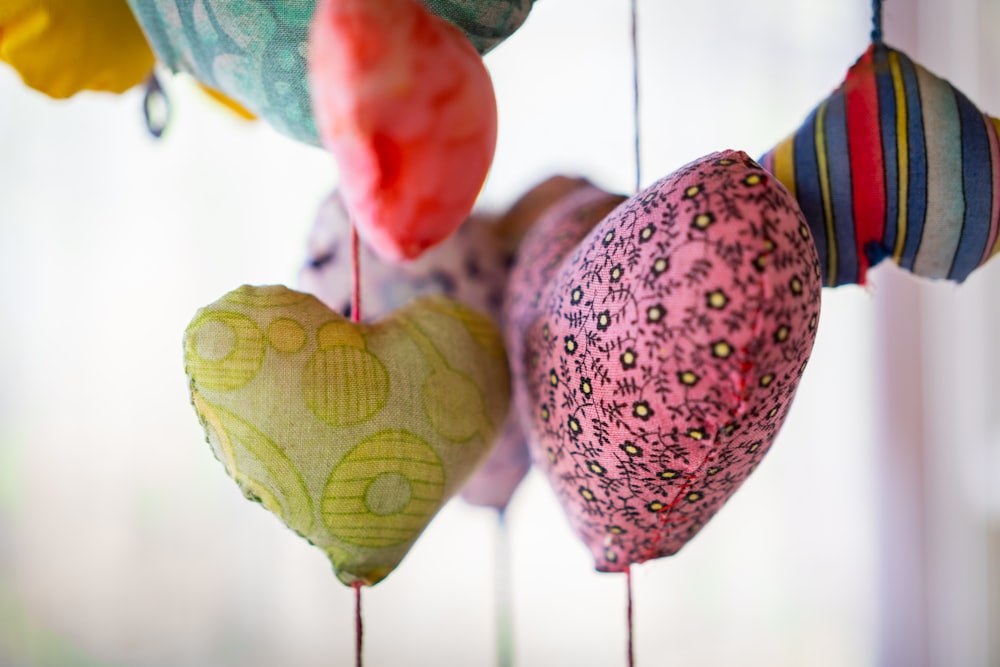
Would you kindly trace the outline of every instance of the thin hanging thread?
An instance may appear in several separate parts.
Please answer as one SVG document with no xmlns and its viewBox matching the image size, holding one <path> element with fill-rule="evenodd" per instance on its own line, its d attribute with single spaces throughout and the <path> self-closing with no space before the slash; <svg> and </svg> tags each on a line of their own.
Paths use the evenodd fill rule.
<svg viewBox="0 0 1000 667">
<path fill-rule="evenodd" d="M 640 100 L 639 69 L 639 60 L 637 30 L 638 19 L 637 8 L 638 0 L 631 0 L 631 35 L 633 90 L 634 157 L 635 163 L 635 192 L 639 192 L 642 183 L 641 168 Z M 633 592 L 632 588 L 631 565 L 626 565 L 625 572 L 626 587 L 627 641 L 627 667 L 634 667 Z"/>
<path fill-rule="evenodd" d="M 882 21 L 883 7 L 883 0 L 872 0 L 872 22 L 871 39 L 873 43 L 877 45 L 882 43 L 883 39 Z"/>
<path fill-rule="evenodd" d="M 495 585 L 497 624 L 497 638 L 498 646 L 497 661 L 498 667 L 511 667 L 513 663 L 513 637 L 511 591 L 510 578 L 509 535 L 506 520 L 505 510 L 501 508 L 498 512 L 498 523 L 496 561 L 495 566 L 496 580 Z"/>
<path fill-rule="evenodd" d="M 633 607 L 633 592 L 631 570 L 631 566 L 627 565 L 625 570 L 627 594 L 627 638 L 628 642 L 627 649 L 627 661 L 628 667 L 634 667 L 634 652 Z"/>
<path fill-rule="evenodd" d="M 363 623 L 361 601 L 362 582 L 354 582 L 352 585 L 355 591 L 355 621 L 356 635 L 355 639 L 356 659 L 356 667 L 363 667 Z"/>
<path fill-rule="evenodd" d="M 359 239 L 356 226 L 352 222 L 351 233 L 351 257 L 352 281 L 351 320 L 356 323 L 361 321 L 361 299 L 360 276 Z"/>
<path fill-rule="evenodd" d="M 639 192 L 641 185 L 640 117 L 639 63 L 637 33 L 637 0 L 631 0 L 631 36 L 633 87 L 633 116 L 634 132 L 635 192 Z"/>
</svg>

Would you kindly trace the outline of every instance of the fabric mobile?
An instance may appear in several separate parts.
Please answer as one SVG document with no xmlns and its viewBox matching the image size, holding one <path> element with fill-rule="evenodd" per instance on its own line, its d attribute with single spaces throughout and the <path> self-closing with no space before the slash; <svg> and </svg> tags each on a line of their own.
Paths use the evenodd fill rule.
<svg viewBox="0 0 1000 667">
<path fill-rule="evenodd" d="M 819 314 L 821 286 L 816 252 L 798 206 L 787 190 L 743 153 L 728 151 L 700 158 L 631 198 L 597 223 L 574 216 L 544 216 L 525 238 L 508 293 L 505 334 L 511 359 L 517 407 L 535 463 L 547 475 L 577 534 L 592 551 L 598 571 L 624 571 L 632 564 L 675 553 L 702 528 L 758 465 L 780 429 L 811 351 Z"/>
<path fill-rule="evenodd" d="M 507 414 L 509 391 L 507 363 L 499 330 L 488 318 L 444 297 L 423 297 L 374 324 L 353 324 L 309 295 L 283 288 L 243 286 L 198 312 L 185 332 L 184 349 L 192 400 L 213 451 L 249 499 L 262 503 L 291 529 L 328 554 L 339 580 L 350 585 L 379 583 L 401 560 L 423 529 L 485 456 Z"/>
</svg>

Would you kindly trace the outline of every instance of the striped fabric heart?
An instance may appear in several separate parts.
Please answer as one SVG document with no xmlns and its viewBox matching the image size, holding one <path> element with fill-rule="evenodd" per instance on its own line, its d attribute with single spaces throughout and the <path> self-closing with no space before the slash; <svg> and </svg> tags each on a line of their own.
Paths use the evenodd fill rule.
<svg viewBox="0 0 1000 667">
<path fill-rule="evenodd" d="M 880 43 L 872 45 L 850 69 L 843 84 L 811 113 L 802 126 L 763 157 L 761 161 L 797 198 L 815 239 L 826 286 L 865 282 L 867 270 L 886 258 L 919 276 L 961 282 L 999 250 L 998 233 L 1000 226 L 1000 121 L 983 114 L 965 95 L 897 50 Z"/>
</svg>

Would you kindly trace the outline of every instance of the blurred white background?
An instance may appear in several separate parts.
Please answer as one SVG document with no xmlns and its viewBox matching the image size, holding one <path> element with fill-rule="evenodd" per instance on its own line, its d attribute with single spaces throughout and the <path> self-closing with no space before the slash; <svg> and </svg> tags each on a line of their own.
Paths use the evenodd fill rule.
<svg viewBox="0 0 1000 667">
<path fill-rule="evenodd" d="M 0 71 L 0 666 L 287 667 L 353 664 L 353 593 L 336 581 L 324 556 L 243 497 L 211 453 L 188 401 L 179 340 L 194 310 L 242 283 L 294 283 L 315 209 L 337 179 L 332 158 L 216 108 L 181 77 L 166 81 L 176 111 L 173 125 L 160 143 L 144 134 L 137 90 L 119 98 L 88 94 L 60 104 L 27 90 L 9 68 Z M 820 333 L 790 419 L 767 461 L 709 526 L 678 555 L 635 568 L 636 657 L 639 665 L 730 666 L 1000 665 L 1000 491 L 998 268 L 994 262 L 962 286 L 921 285 L 890 268 L 877 269 L 868 288 L 847 287 L 825 292 Z M 737 147 L 757 156 L 795 128 L 867 46 L 869 17 L 866 0 L 639 1 L 644 185 L 708 151 Z M 522 29 L 487 58 L 501 108 L 499 149 L 482 206 L 500 208 L 553 172 L 584 174 L 607 189 L 627 192 L 633 184 L 629 8 L 627 0 L 540 0 Z M 439 515 L 395 574 L 365 594 L 366 665 L 494 665 L 495 513 L 454 501 Z M 585 548 L 574 539 L 545 481 L 532 473 L 509 507 L 516 665 L 625 665 L 625 578 L 596 574 Z M 988 39 L 1000 21 L 998 0 L 888 0 L 886 39 L 961 88 L 984 109 L 1000 112 L 1000 49 Z"/>
</svg>

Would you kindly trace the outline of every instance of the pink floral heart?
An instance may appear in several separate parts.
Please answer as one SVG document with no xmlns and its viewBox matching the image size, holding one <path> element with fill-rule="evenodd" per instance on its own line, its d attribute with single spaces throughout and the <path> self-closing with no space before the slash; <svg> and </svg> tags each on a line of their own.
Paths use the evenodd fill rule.
<svg viewBox="0 0 1000 667">
<path fill-rule="evenodd" d="M 544 216 L 526 236 L 508 289 L 505 333 L 514 375 L 517 406 L 535 462 L 549 478 L 575 530 L 593 553 L 598 571 L 619 571 L 634 563 L 676 553 L 714 515 L 756 467 L 773 442 L 788 411 L 812 347 L 819 314 L 821 286 L 816 249 L 800 209 L 785 188 L 743 152 L 725 151 L 692 162 L 614 209 L 598 225 L 578 212 L 609 197 L 597 189 L 576 193 L 577 200 Z"/>
</svg>

